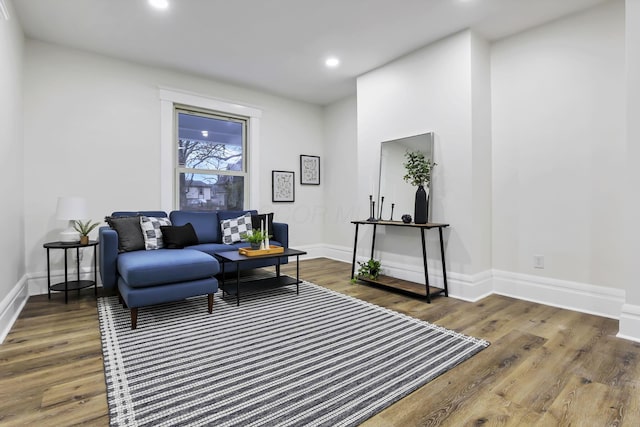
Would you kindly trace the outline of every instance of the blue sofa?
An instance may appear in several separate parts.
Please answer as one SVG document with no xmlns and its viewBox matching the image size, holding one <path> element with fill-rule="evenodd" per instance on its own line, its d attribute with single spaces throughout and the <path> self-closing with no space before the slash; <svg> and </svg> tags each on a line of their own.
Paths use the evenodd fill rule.
<svg viewBox="0 0 640 427">
<path fill-rule="evenodd" d="M 175 301 L 204 294 L 208 294 L 208 311 L 212 313 L 213 303 L 213 295 L 218 289 L 218 282 L 216 276 L 220 271 L 220 266 L 214 255 L 219 252 L 250 246 L 248 243 L 223 244 L 220 221 L 241 216 L 248 212 L 256 215 L 257 211 L 215 211 L 207 212 L 173 211 L 168 215 L 172 225 L 179 226 L 191 223 L 198 238 L 198 244 L 179 249 L 136 250 L 125 252 L 119 251 L 119 240 L 117 231 L 109 227 L 100 227 L 99 232 L 99 266 L 103 287 L 108 291 L 117 291 L 122 303 L 130 308 L 132 329 L 137 328 L 138 307 Z M 288 224 L 274 222 L 270 233 L 274 236 L 269 242 L 273 245 L 288 247 Z M 141 216 L 166 218 L 167 214 L 162 211 L 129 211 L 125 212 L 114 212 L 111 217 L 120 217 Z M 254 260 L 242 266 L 249 269 L 277 265 L 277 259 Z M 287 263 L 288 259 L 284 257 L 279 260 L 281 264 Z M 231 266 L 226 271 L 235 271 L 235 265 Z"/>
</svg>

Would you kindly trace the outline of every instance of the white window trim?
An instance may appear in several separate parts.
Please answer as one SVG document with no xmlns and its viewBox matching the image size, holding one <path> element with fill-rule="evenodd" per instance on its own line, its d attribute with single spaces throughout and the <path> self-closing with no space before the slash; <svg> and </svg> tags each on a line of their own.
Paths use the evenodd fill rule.
<svg viewBox="0 0 640 427">
<path fill-rule="evenodd" d="M 161 87 L 159 91 L 161 115 L 160 143 L 161 148 L 160 159 L 160 172 L 161 209 L 167 212 L 178 208 L 174 206 L 174 191 L 175 181 L 174 177 L 175 159 L 175 119 L 174 108 L 175 104 L 190 106 L 230 114 L 248 117 L 248 127 L 247 140 L 248 148 L 247 171 L 249 175 L 249 197 L 244 200 L 249 202 L 245 209 L 260 209 L 260 188 L 259 181 L 260 173 L 259 148 L 260 120 L 263 110 L 205 96 L 199 94 Z"/>
</svg>

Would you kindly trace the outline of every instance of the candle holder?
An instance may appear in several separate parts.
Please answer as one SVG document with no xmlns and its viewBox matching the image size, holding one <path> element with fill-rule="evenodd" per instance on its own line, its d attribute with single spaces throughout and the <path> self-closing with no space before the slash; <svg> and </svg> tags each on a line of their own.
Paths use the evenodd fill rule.
<svg viewBox="0 0 640 427">
<path fill-rule="evenodd" d="M 373 195 L 369 195 L 369 199 L 370 215 L 368 219 L 366 220 L 369 222 L 377 222 L 377 221 L 374 216 L 375 212 L 375 203 L 372 199 Z"/>
<path fill-rule="evenodd" d="M 381 198 L 379 210 L 378 220 L 382 220 L 382 215 L 384 199 L 384 196 L 381 196 Z"/>
</svg>

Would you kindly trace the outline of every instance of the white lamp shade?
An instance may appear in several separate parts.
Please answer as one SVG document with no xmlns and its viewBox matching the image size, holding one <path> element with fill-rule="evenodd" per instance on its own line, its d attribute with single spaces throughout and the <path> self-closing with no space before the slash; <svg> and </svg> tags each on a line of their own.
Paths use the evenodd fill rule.
<svg viewBox="0 0 640 427">
<path fill-rule="evenodd" d="M 56 219 L 61 220 L 73 220 L 86 219 L 88 216 L 88 212 L 86 200 L 80 197 L 59 197 L 57 202 Z"/>
</svg>

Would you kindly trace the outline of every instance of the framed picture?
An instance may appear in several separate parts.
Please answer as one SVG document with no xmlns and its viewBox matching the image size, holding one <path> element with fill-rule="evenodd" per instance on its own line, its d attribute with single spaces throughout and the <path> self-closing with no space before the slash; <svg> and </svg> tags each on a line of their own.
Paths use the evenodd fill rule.
<svg viewBox="0 0 640 427">
<path fill-rule="evenodd" d="M 272 202 L 295 202 L 295 191 L 294 187 L 295 181 L 295 173 L 291 171 L 278 171 L 274 170 L 272 173 Z"/>
<path fill-rule="evenodd" d="M 320 185 L 320 156 L 300 155 L 300 177 L 302 185 Z"/>
</svg>

